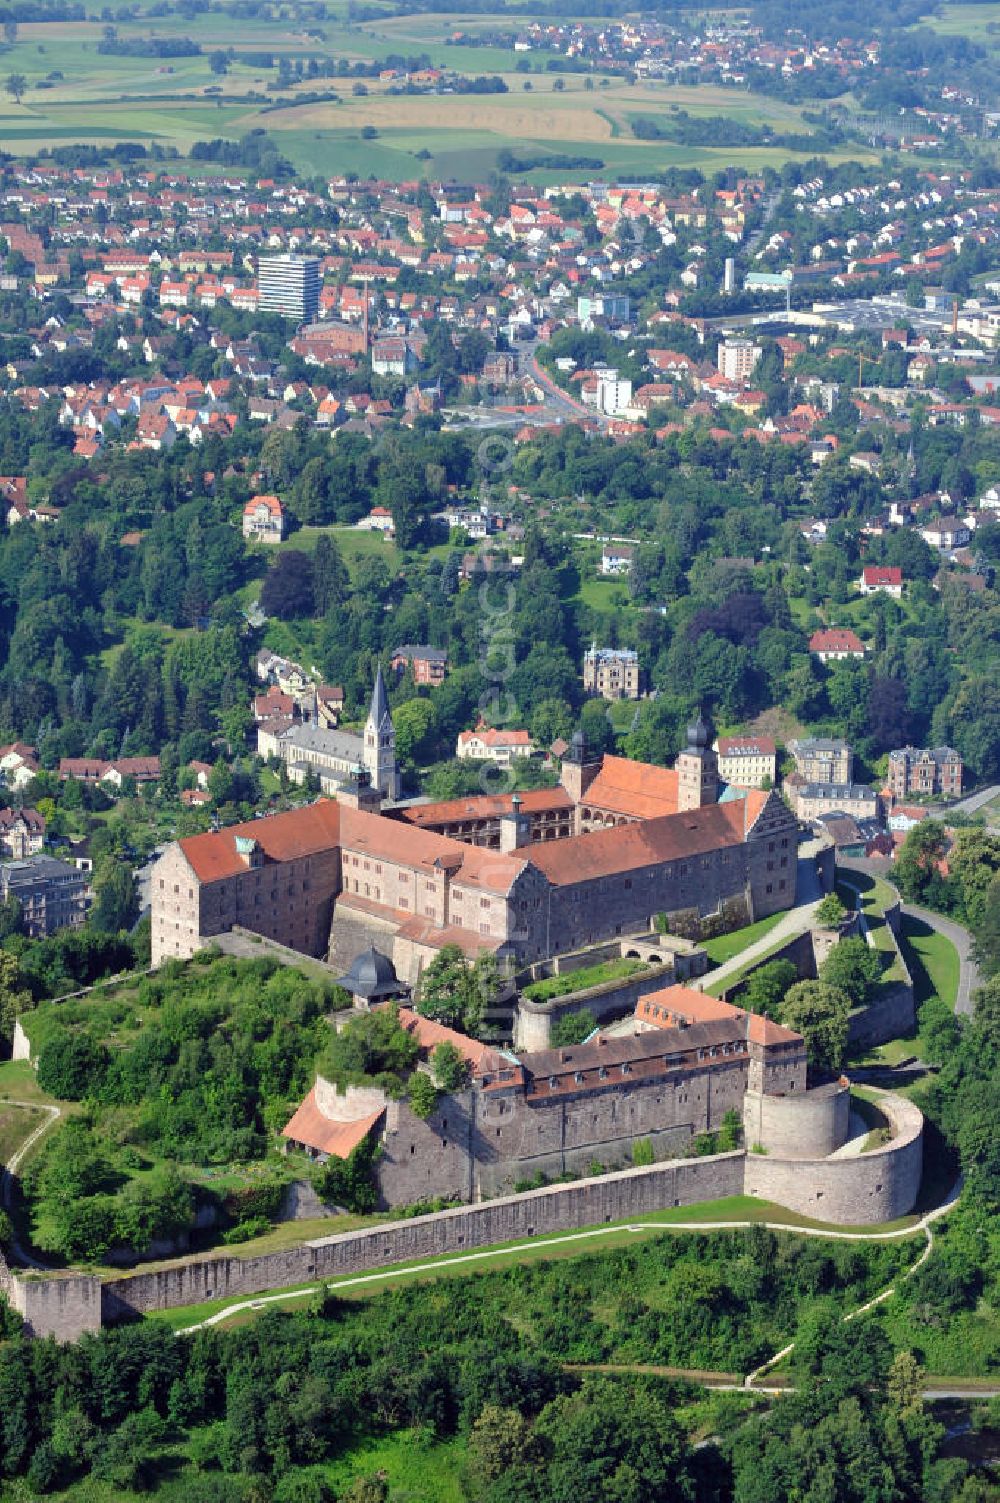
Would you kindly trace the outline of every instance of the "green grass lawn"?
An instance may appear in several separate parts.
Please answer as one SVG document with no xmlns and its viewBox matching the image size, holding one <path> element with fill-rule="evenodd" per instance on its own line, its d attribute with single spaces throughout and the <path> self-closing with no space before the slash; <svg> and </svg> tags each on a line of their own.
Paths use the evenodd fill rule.
<svg viewBox="0 0 1000 1503">
<path fill-rule="evenodd" d="M 719 966 L 730 960 L 742 951 L 768 934 L 785 916 L 782 911 L 745 927 L 716 937 L 703 942 L 703 946 L 714 966 Z"/>
<path fill-rule="evenodd" d="M 532 1261 L 571 1257 L 606 1251 L 671 1232 L 682 1234 L 686 1227 L 734 1222 L 769 1223 L 792 1230 L 807 1228 L 823 1232 L 833 1230 L 868 1235 L 911 1228 L 917 1219 L 911 1215 L 877 1227 L 861 1225 L 835 1228 L 754 1197 L 739 1195 L 691 1206 L 651 1212 L 604 1227 L 572 1230 L 542 1235 L 534 1245 L 524 1242 L 502 1243 L 473 1252 L 457 1252 L 414 1262 L 402 1263 L 356 1276 L 357 1282 L 335 1289 L 339 1298 L 365 1298 L 393 1287 L 504 1268 Z M 154 1314 L 174 1329 L 183 1330 L 231 1306 L 261 1299 L 261 1309 L 301 1308 L 308 1292 L 321 1286 L 319 1282 L 249 1295 L 235 1295 Z M 254 1310 L 240 1310 L 231 1319 L 241 1323 L 255 1316 Z M 336 1279 L 328 1281 L 334 1286 L 342 1282 Z"/>
<path fill-rule="evenodd" d="M 957 999 L 960 970 L 959 955 L 953 943 L 921 920 L 904 915 L 902 919 L 901 947 L 914 983 L 915 997 L 918 1006 L 930 997 L 936 995 L 953 1009 Z"/>
<path fill-rule="evenodd" d="M 9 1060 L 0 1063 L 0 1102 L 7 1100 L 19 1100 L 38 1104 L 67 1106 L 67 1103 L 58 1102 L 39 1087 L 34 1069 L 28 1060 Z M 70 1103 L 68 1110 L 76 1109 Z"/>
<path fill-rule="evenodd" d="M 543 1002 L 572 993 L 633 976 L 651 968 L 641 961 L 622 957 L 574 971 L 555 975 L 530 984 L 524 990 L 525 997 L 537 1002 Z"/>
<path fill-rule="evenodd" d="M 873 946 L 885 957 L 884 983 L 893 983 L 904 979 L 903 967 L 900 962 L 900 951 L 885 919 L 886 910 L 896 902 L 896 894 L 890 886 L 879 878 L 860 873 L 852 872 L 849 879 L 845 878 L 838 882 L 838 892 L 847 907 L 852 910 L 856 907 L 856 894 L 860 893 L 861 906 Z"/>
<path fill-rule="evenodd" d="M 38 1109 L 9 1104 L 0 1100 L 0 1165 L 6 1164 L 38 1125 L 44 1120 L 44 1114 Z"/>
</svg>

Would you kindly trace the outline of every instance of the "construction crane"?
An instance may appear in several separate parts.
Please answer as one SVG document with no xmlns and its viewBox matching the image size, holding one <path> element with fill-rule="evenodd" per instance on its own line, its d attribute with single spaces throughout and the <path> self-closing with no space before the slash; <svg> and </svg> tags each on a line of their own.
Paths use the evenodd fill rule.
<svg viewBox="0 0 1000 1503">
<path fill-rule="evenodd" d="M 857 391 L 860 393 L 863 389 L 863 369 L 864 365 L 880 365 L 881 361 L 875 358 L 867 356 L 859 351 L 858 360 L 858 382 Z"/>
</svg>

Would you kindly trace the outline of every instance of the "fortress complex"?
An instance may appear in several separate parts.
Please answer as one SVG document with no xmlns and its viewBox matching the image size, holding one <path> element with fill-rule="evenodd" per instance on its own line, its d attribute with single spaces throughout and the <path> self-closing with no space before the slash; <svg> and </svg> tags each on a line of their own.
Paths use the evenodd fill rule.
<svg viewBox="0 0 1000 1503">
<path fill-rule="evenodd" d="M 468 1085 L 442 1096 L 428 1121 L 413 1113 L 406 1100 L 393 1101 L 376 1087 L 349 1085 L 342 1089 L 321 1077 L 284 1130 L 286 1141 L 317 1158 L 344 1157 L 365 1138 L 378 1147 L 375 1167 L 382 1203 L 389 1206 L 442 1195 L 468 1201 L 502 1193 L 524 1178 L 586 1172 L 595 1159 L 610 1169 L 630 1162 L 635 1139 L 647 1140 L 657 1161 L 685 1152 L 696 1135 L 718 1131 L 729 1113 L 737 1116 L 748 1144 L 800 1159 L 830 1155 L 846 1141 L 849 1128 L 849 1094 L 846 1080 L 807 1090 L 805 1046 L 801 1036 L 772 1021 L 677 984 L 643 997 L 632 1015 L 576 1046 L 515 1053 L 496 1051 L 401 1006 L 400 1023 L 417 1041 L 425 1061 L 441 1041 L 451 1042 L 466 1062 Z"/>
<path fill-rule="evenodd" d="M 778 795 L 757 790 L 717 803 L 718 781 L 710 729 L 701 718 L 689 728 L 687 745 L 671 771 L 614 757 L 592 758 L 578 736 L 563 763 L 561 787 L 544 794 L 468 800 L 382 812 L 379 792 L 361 769 L 340 787 L 338 799 L 180 840 L 167 849 L 152 873 L 152 955 L 154 966 L 171 957 L 187 957 L 234 926 L 250 930 L 297 950 L 347 966 L 373 942 L 390 955 L 400 977 L 412 982 L 443 945 L 457 943 L 470 958 L 487 949 L 514 967 L 649 928 L 663 913 L 673 932 L 698 936 L 705 925 L 715 930 L 732 928 L 789 907 L 795 902 L 796 821 Z"/>
</svg>

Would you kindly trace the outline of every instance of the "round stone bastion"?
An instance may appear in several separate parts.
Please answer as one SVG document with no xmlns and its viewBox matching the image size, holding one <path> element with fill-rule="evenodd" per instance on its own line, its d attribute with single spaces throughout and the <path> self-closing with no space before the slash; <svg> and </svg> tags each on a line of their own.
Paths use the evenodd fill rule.
<svg viewBox="0 0 1000 1503">
<path fill-rule="evenodd" d="M 846 1225 L 862 1225 L 892 1221 L 908 1214 L 916 1203 L 922 1177 L 923 1115 L 913 1103 L 892 1092 L 878 1094 L 877 1105 L 891 1131 L 891 1140 L 866 1152 L 836 1156 L 771 1149 L 748 1133 L 745 1166 L 745 1192 L 821 1221 Z M 811 1116 L 808 1106 L 803 1121 L 802 1146 L 810 1142 L 810 1134 L 823 1134 L 841 1108 L 839 1101 L 828 1106 L 826 1118 L 821 1100 Z M 772 1121 L 778 1135 L 785 1141 L 793 1120 L 793 1111 L 783 1112 L 780 1106 Z M 791 1108 L 794 1097 L 765 1098 L 770 1109 L 777 1102 Z M 806 1104 L 813 1093 L 807 1091 L 797 1104 Z M 849 1090 L 845 1084 L 842 1094 L 846 1105 Z"/>
</svg>

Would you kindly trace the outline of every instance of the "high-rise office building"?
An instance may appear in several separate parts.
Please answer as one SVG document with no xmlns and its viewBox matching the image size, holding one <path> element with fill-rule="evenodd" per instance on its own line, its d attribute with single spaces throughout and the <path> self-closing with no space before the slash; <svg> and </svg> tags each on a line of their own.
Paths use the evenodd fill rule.
<svg viewBox="0 0 1000 1503">
<path fill-rule="evenodd" d="M 320 271 L 318 258 L 281 254 L 260 259 L 258 265 L 259 307 L 261 312 L 277 313 L 302 323 L 314 320 L 318 310 Z"/>
</svg>

